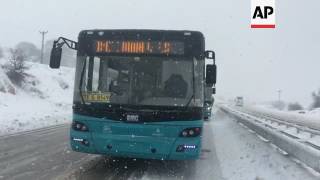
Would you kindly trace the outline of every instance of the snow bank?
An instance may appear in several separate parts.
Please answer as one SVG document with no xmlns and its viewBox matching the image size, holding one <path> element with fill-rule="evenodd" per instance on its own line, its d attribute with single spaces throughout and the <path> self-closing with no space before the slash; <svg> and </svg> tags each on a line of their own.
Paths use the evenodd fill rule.
<svg viewBox="0 0 320 180">
<path fill-rule="evenodd" d="M 4 70 L 0 67 L 0 135 L 9 134 L 21 131 L 29 130 L 46 126 L 69 122 L 71 117 L 72 107 L 74 69 L 63 67 L 57 70 L 51 69 L 46 65 L 28 62 L 27 65 L 30 68 L 25 72 L 28 74 L 22 86 L 18 87 L 12 84 L 6 75 Z M 0 65 L 4 63 L 2 59 Z"/>
<path fill-rule="evenodd" d="M 310 111 L 307 111 L 307 115 L 315 117 L 319 117 L 320 119 L 320 108 L 316 108 Z"/>
<path fill-rule="evenodd" d="M 320 119 L 320 108 L 316 108 L 311 110 L 297 110 L 293 111 L 285 110 L 280 111 L 272 106 L 273 105 L 267 104 L 255 104 L 254 106 L 264 109 L 271 110 L 278 112 L 282 112 L 282 113 L 284 112 L 288 114 L 296 114 L 306 116 L 312 118 L 316 118 Z"/>
<path fill-rule="evenodd" d="M 311 111 L 305 111 L 307 110 L 301 111 L 282 111 L 274 109 L 259 105 L 255 105 L 253 106 L 247 106 L 245 107 L 249 110 L 258 112 L 273 115 L 271 116 L 276 117 L 299 125 L 308 126 L 308 127 L 316 129 L 320 129 L 320 107 L 319 109 L 315 109 Z M 300 113 L 303 112 L 303 114 Z"/>
<path fill-rule="evenodd" d="M 0 68 L 0 92 L 4 93 L 8 93 L 15 94 L 15 89 L 13 85 L 6 75 L 4 71 Z"/>
</svg>

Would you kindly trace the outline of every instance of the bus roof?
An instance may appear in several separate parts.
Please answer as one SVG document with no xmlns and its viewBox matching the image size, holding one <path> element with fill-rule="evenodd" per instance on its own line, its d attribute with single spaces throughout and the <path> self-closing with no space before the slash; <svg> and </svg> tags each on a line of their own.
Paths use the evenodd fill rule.
<svg viewBox="0 0 320 180">
<path fill-rule="evenodd" d="M 102 32 L 107 34 L 111 33 L 122 34 L 139 34 L 158 35 L 165 35 L 163 34 L 170 35 L 180 35 L 182 34 L 188 36 L 193 36 L 204 37 L 202 33 L 200 31 L 184 30 L 164 30 L 146 29 L 92 29 L 90 30 L 82 30 L 79 34 L 79 38 L 80 38 L 87 35 L 88 34 L 97 34 Z"/>
</svg>

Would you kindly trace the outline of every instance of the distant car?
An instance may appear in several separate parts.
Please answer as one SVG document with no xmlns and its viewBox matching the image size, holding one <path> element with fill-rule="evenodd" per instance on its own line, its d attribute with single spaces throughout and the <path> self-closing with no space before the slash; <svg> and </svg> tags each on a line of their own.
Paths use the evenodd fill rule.
<svg viewBox="0 0 320 180">
<path fill-rule="evenodd" d="M 237 97 L 236 97 L 235 101 L 235 105 L 238 106 L 242 107 L 244 104 L 244 102 L 243 97 L 239 96 Z"/>
</svg>

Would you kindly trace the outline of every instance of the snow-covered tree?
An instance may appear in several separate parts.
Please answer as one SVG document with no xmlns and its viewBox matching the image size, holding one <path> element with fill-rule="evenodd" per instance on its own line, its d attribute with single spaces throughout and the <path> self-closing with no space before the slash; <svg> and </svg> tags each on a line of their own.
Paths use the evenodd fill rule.
<svg viewBox="0 0 320 180">
<path fill-rule="evenodd" d="M 25 64 L 26 56 L 23 50 L 19 49 L 10 49 L 10 53 L 9 62 L 8 70 L 11 71 L 19 73 L 23 73 L 25 69 L 27 69 L 26 65 Z"/>
<path fill-rule="evenodd" d="M 10 53 L 9 62 L 4 66 L 7 71 L 7 74 L 11 81 L 16 84 L 20 86 L 23 81 L 25 76 L 25 71 L 27 68 L 26 63 L 25 65 L 26 57 L 24 53 L 21 49 L 10 49 Z"/>
</svg>

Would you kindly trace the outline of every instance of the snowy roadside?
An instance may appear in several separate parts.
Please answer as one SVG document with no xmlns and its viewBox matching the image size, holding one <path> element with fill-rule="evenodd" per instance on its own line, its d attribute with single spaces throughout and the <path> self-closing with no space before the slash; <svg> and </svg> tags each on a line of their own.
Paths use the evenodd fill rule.
<svg viewBox="0 0 320 180">
<path fill-rule="evenodd" d="M 71 121 L 71 104 L 55 104 L 51 102 L 34 97 L 30 97 L 26 95 L 18 94 L 20 95 L 12 95 L 11 97 L 0 95 L 1 102 L 0 105 L 0 136 L 3 135 L 10 134 L 23 131 L 35 129 L 52 125 L 66 123 Z"/>
<path fill-rule="evenodd" d="M 258 110 L 263 110 L 269 112 L 277 113 L 278 114 L 282 114 L 290 116 L 294 116 L 293 115 L 300 117 L 312 119 L 319 119 L 320 121 L 320 108 L 316 108 L 311 110 L 297 110 L 293 111 L 285 110 L 279 110 L 275 108 L 270 105 L 260 104 L 256 104 L 252 105 L 248 105 L 247 107 L 252 108 L 254 108 Z"/>
<path fill-rule="evenodd" d="M 215 121 L 210 122 L 214 135 L 211 142 L 215 144 L 216 151 L 224 178 L 230 180 L 246 180 L 250 179 L 263 180 L 273 179 L 271 180 L 293 179 L 319 179 L 319 174 L 314 174 L 311 172 L 306 171 L 306 169 L 292 160 L 290 156 L 286 156 L 280 153 L 278 148 L 277 148 L 272 144 L 267 142 L 250 129 L 239 123 L 229 116 L 227 116 L 220 111 L 218 111 Z"/>
<path fill-rule="evenodd" d="M 0 136 L 33 129 L 64 123 L 70 122 L 71 120 L 73 89 L 74 69 L 62 67 L 60 70 L 53 70 L 48 67 L 48 65 L 41 65 L 41 64 L 26 62 L 29 68 L 26 72 L 28 75 L 24 83 L 21 87 L 13 84 L 7 76 L 4 70 L 0 67 L 0 90 L 2 86 L 2 91 L 0 91 Z M 4 60 L 0 60 L 0 65 L 4 65 Z M 14 88 L 13 93 L 8 90 Z"/>
<path fill-rule="evenodd" d="M 272 116 L 277 118 L 286 120 L 286 121 L 300 125 L 307 126 L 311 128 L 320 129 L 320 109 L 316 109 L 311 111 L 306 111 L 305 114 L 301 114 L 295 111 L 291 112 L 292 111 L 282 111 L 265 107 L 266 106 L 255 105 L 253 106 L 245 106 L 244 108 L 250 111 L 266 114 L 272 115 Z"/>
</svg>

